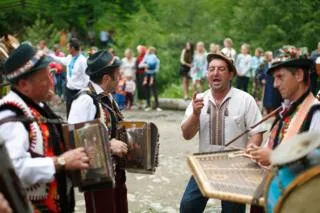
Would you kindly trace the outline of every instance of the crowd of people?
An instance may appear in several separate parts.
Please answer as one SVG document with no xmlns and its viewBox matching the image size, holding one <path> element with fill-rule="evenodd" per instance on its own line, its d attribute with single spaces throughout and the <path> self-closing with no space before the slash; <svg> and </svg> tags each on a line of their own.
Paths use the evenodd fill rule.
<svg viewBox="0 0 320 213">
<path fill-rule="evenodd" d="M 193 43 L 187 42 L 181 53 L 180 60 L 180 70 L 179 72 L 182 80 L 182 84 L 184 99 L 186 100 L 190 99 L 189 94 L 189 84 L 191 79 L 192 85 L 192 93 L 197 92 L 203 92 L 205 79 L 207 75 L 207 65 L 206 56 L 211 53 L 221 53 L 223 54 L 232 60 L 237 70 L 235 77 L 235 84 L 236 88 L 250 93 L 257 101 L 261 102 L 266 112 L 269 112 L 279 106 L 282 100 L 280 94 L 273 86 L 273 78 L 265 73 L 270 67 L 273 61 L 283 58 L 309 58 L 317 64 L 320 64 L 320 41 L 318 44 L 316 50 L 309 54 L 306 48 L 295 48 L 297 47 L 287 45 L 276 51 L 263 51 L 263 49 L 258 47 L 254 51 L 254 55 L 250 55 L 250 45 L 246 43 L 242 43 L 239 55 L 233 47 L 233 40 L 227 37 L 224 41 L 224 47 L 221 49 L 219 44 L 213 43 L 210 44 L 210 51 L 206 51 L 204 43 L 200 41 L 196 43 L 195 48 Z M 311 91 L 316 94 L 318 86 L 317 82 L 318 76 L 315 67 L 311 67 L 310 75 Z"/>
<path fill-rule="evenodd" d="M 254 51 L 254 55 L 250 54 L 251 50 L 250 45 L 246 43 L 242 43 L 239 55 L 233 47 L 233 41 L 229 38 L 225 38 L 222 49 L 218 43 L 211 43 L 209 47 L 209 51 L 206 51 L 204 42 L 198 41 L 195 46 L 192 42 L 187 42 L 181 53 L 179 72 L 182 80 L 183 96 L 184 100 L 190 100 L 190 93 L 199 92 L 203 92 L 205 80 L 207 73 L 207 65 L 206 56 L 211 53 L 221 53 L 231 59 L 237 69 L 234 85 L 239 89 L 251 94 L 259 104 L 260 110 L 264 113 L 270 112 L 281 105 L 282 99 L 278 90 L 273 87 L 273 78 L 266 73 L 272 62 L 281 58 L 286 58 L 290 57 L 299 58 L 309 58 L 315 62 L 315 64 L 320 64 L 320 42 L 315 49 L 310 55 L 306 48 L 298 48 L 287 45 L 276 51 L 264 50 L 258 47 Z M 156 53 L 156 49 L 152 47 L 147 48 L 140 44 L 137 48 L 137 57 L 134 56 L 134 52 L 130 49 L 126 49 L 121 60 L 121 74 L 118 86 L 113 93 L 116 100 L 121 110 L 125 109 L 130 110 L 135 108 L 149 111 L 153 108 L 158 111 L 162 111 L 159 105 L 156 76 L 160 68 L 160 60 Z M 84 62 L 86 58 L 99 50 L 94 46 L 85 51 L 81 51 L 80 42 L 76 41 L 78 50 L 67 49 L 69 56 L 65 57 L 58 44 L 53 46 L 52 51 L 48 49 L 44 40 L 38 43 L 38 48 L 50 54 L 56 61 L 51 63 L 52 79 L 54 86 L 52 90 L 55 94 L 52 99 L 55 105 L 66 101 L 68 112 L 70 107 L 70 98 L 88 83 L 88 76 L 85 76 L 86 64 L 79 61 Z M 318 75 L 316 71 L 316 66 L 312 66 L 310 76 L 311 91 L 316 94 L 318 87 Z M 72 75 L 67 76 L 66 74 L 71 68 L 75 70 L 75 73 L 83 73 L 83 77 Z M 107 50 L 120 60 L 119 56 L 112 47 Z M 79 60 L 72 61 L 70 56 L 82 55 Z M 152 94 L 154 98 L 154 106 L 151 105 L 151 98 Z M 70 46 L 74 45 L 71 39 Z M 77 85 L 70 83 L 75 81 Z"/>
<path fill-rule="evenodd" d="M 109 146 L 113 157 L 124 157 L 129 150 L 126 143 L 117 139 L 117 126 L 125 118 L 120 110 L 122 97 L 126 97 L 123 106 L 131 110 L 136 87 L 138 99 L 143 100 L 143 95 L 138 91 L 146 92 L 146 110 L 151 110 L 150 93 L 155 96 L 155 109 L 159 111 L 156 83 L 160 62 L 154 47 L 147 48 L 141 45 L 137 46 L 138 56 L 135 60 L 131 49 L 126 49 L 124 58 L 120 60 L 113 50 L 99 50 L 92 48 L 87 58 L 82 54 L 79 40 L 71 39 L 68 45 L 68 56 L 63 55 L 56 45 L 54 51 L 50 51 L 42 40 L 37 49 L 28 43 L 23 43 L 12 52 L 4 64 L 3 75 L 11 85 L 11 91 L 0 100 L 0 137 L 4 143 L 16 172 L 27 191 L 28 198 L 35 212 L 73 212 L 75 203 L 72 184 L 69 180 L 68 172 L 85 170 L 90 167 L 90 157 L 84 147 L 67 150 L 62 134 L 60 123 L 61 119 L 45 102 L 54 96 L 53 90 L 57 91 L 58 96 L 64 94 L 66 101 L 68 123 L 72 124 L 100 119 L 109 139 Z M 234 142 L 233 146 L 243 149 L 251 159 L 261 166 L 271 168 L 270 153 L 286 141 L 303 132 L 319 132 L 320 116 L 320 103 L 314 96 L 310 89 L 312 76 L 311 70 L 319 67 L 320 55 L 320 42 L 311 60 L 292 47 L 286 47 L 280 50 L 274 59 L 271 51 L 266 51 L 262 62 L 262 49 L 257 49 L 254 57 L 249 56 L 249 44 L 241 45 L 241 54 L 236 55 L 231 39 L 225 39 L 225 47 L 220 52 L 218 45 L 212 43 L 212 52 L 207 54 L 204 48 L 204 43 L 198 41 L 195 52 L 191 43 L 187 43 L 181 55 L 182 66 L 180 72 L 186 84 L 190 75 L 193 82 L 194 93 L 181 124 L 181 131 L 184 139 L 189 140 L 199 133 L 199 152 L 215 152 L 220 150 L 234 137 L 249 130 L 245 135 Z M 86 212 L 128 212 L 126 173 L 118 161 L 115 161 L 115 187 L 91 192 L 84 193 Z M 254 126 L 262 119 L 262 115 L 254 97 L 245 91 L 248 87 L 248 78 L 254 77 L 265 85 L 264 98 L 271 95 L 270 100 L 275 101 L 273 93 L 278 92 L 282 107 L 274 113 L 275 117 L 266 144 L 262 145 L 263 135 L 267 130 L 263 124 Z M 180 205 L 180 212 L 203 212 L 209 198 L 203 196 L 195 179 L 191 177 L 183 194 Z M 221 200 L 222 212 L 246 212 L 246 204 Z M 0 193 L 0 210 L 4 212 L 12 212 L 11 207 Z M 65 74 L 65 87 L 54 86 L 61 73 Z M 205 76 L 210 88 L 200 93 L 195 92 L 202 89 Z M 252 205 L 250 211 L 255 213 L 264 211 L 262 207 Z M 233 87 L 231 81 L 237 76 L 237 85 L 240 89 Z M 268 105 L 267 110 L 270 111 L 279 105 Z M 21 117 L 33 118 L 31 122 L 25 122 Z M 293 172 L 300 173 L 304 170 L 293 168 Z M 314 158 L 315 164 L 319 166 L 319 158 Z M 250 74 L 255 67 L 254 75 Z"/>
<path fill-rule="evenodd" d="M 137 52 L 138 56 L 134 58 L 134 52 L 130 49 L 126 49 L 124 53 L 124 57 L 120 59 L 113 48 L 109 48 L 108 51 L 117 59 L 121 61 L 120 70 L 121 75 L 116 89 L 112 92 L 121 110 L 131 110 L 135 102 L 138 109 L 143 109 L 149 112 L 152 108 L 158 111 L 163 111 L 159 106 L 156 76 L 160 69 L 160 60 L 156 53 L 156 49 L 151 46 L 148 48 L 142 45 L 137 45 Z M 51 101 L 53 105 L 58 105 L 65 101 L 67 108 L 67 112 L 69 112 L 71 102 L 77 93 L 88 85 L 89 79 L 85 72 L 87 68 L 86 59 L 98 51 L 100 50 L 96 47 L 91 47 L 86 51 L 82 51 L 80 41 L 73 37 L 68 44 L 67 49 L 68 53 L 66 54 L 62 51 L 58 44 L 55 44 L 51 51 L 47 46 L 45 41 L 41 40 L 38 45 L 38 49 L 43 51 L 55 60 L 49 64 L 52 84 L 51 92 L 53 96 Z M 152 94 L 154 98 L 154 105 L 151 104 Z"/>
</svg>

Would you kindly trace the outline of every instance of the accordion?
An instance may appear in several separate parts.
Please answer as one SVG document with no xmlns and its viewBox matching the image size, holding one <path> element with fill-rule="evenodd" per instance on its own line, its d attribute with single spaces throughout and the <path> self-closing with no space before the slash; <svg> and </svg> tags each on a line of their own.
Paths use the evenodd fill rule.
<svg viewBox="0 0 320 213">
<path fill-rule="evenodd" d="M 122 121 L 118 123 L 117 132 L 117 139 L 125 142 L 128 146 L 128 152 L 125 158 L 118 159 L 118 163 L 121 168 L 125 169 L 129 172 L 137 173 L 150 174 L 154 174 L 155 170 L 158 165 L 159 141 L 159 136 L 157 126 L 153 123 L 144 122 L 138 121 Z"/>
<path fill-rule="evenodd" d="M 86 152 L 89 157 L 89 162 L 90 168 L 86 170 L 76 171 L 71 172 L 71 178 L 74 186 L 79 187 L 79 191 L 91 191 L 100 190 L 106 188 L 114 187 L 115 181 L 112 157 L 111 156 L 111 152 L 108 143 L 108 132 L 104 125 L 98 120 L 93 120 L 93 121 L 81 123 L 73 124 L 63 125 L 63 133 L 64 139 L 66 143 L 67 149 L 72 149 L 80 147 L 84 147 Z"/>
<path fill-rule="evenodd" d="M 9 154 L 1 138 L 0 141 L 0 159 L 1 163 L 0 172 L 0 191 L 6 199 L 12 209 L 12 212 L 17 213 L 32 213 L 33 211 L 31 205 L 28 200 L 26 192 L 23 187 L 15 171 L 10 159 Z"/>
<path fill-rule="evenodd" d="M 226 151 L 208 154 L 208 153 L 203 154 L 199 153 L 188 157 L 188 164 L 199 187 L 202 193 L 205 197 L 242 203 L 262 205 L 264 204 L 264 200 L 259 193 L 260 189 L 263 185 L 264 178 L 268 173 L 268 171 L 260 167 L 249 158 L 244 156 L 242 151 L 230 150 Z"/>
</svg>

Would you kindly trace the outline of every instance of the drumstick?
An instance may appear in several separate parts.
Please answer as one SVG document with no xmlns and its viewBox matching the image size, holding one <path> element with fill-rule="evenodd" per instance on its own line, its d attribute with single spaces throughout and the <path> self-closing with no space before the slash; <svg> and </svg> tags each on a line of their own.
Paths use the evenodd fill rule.
<svg viewBox="0 0 320 213">
<path fill-rule="evenodd" d="M 22 122 L 31 123 L 33 122 L 42 123 L 61 124 L 67 124 L 67 122 L 62 120 L 63 119 L 54 119 L 41 117 L 38 119 L 32 117 L 20 116 L 11 116 L 1 119 L 0 120 L 0 125 L 1 125 L 8 122 Z"/>
<path fill-rule="evenodd" d="M 249 132 L 249 131 L 253 129 L 270 118 L 272 117 L 279 112 L 282 108 L 282 106 L 279 107 L 264 117 L 257 123 L 253 125 L 243 132 L 235 137 L 236 138 L 231 139 L 228 143 L 225 144 L 225 148 L 226 147 L 230 145 L 238 139 Z"/>
<path fill-rule="evenodd" d="M 236 151 L 238 152 L 233 152 L 229 154 L 228 155 L 229 158 L 242 157 L 246 157 L 250 158 L 253 157 L 249 154 L 248 154 L 244 151 Z"/>
<path fill-rule="evenodd" d="M 232 145 L 227 146 L 233 149 L 236 149 L 241 151 L 245 151 L 247 149 L 245 148 Z"/>
</svg>

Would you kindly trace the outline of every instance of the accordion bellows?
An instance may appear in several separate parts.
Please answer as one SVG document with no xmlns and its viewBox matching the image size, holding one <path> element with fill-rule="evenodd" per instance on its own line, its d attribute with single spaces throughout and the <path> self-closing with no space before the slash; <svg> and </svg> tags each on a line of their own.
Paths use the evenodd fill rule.
<svg viewBox="0 0 320 213">
<path fill-rule="evenodd" d="M 63 133 L 65 141 L 66 141 L 67 149 L 71 149 L 79 147 L 84 147 L 85 150 L 89 157 L 90 168 L 86 170 L 70 172 L 73 184 L 75 186 L 79 187 L 79 191 L 91 191 L 100 190 L 106 188 L 114 187 L 115 183 L 114 171 L 113 167 L 113 163 L 110 149 L 108 145 L 109 138 L 108 133 L 106 129 L 102 123 L 98 120 L 93 120 L 93 121 L 71 125 L 67 125 L 63 126 Z"/>
<path fill-rule="evenodd" d="M 146 122 L 134 121 L 120 121 L 117 127 L 117 139 L 125 142 L 128 146 L 128 152 L 126 158 L 117 158 L 116 156 L 112 156 L 108 145 L 109 139 L 107 128 L 97 119 L 89 122 L 73 124 L 63 125 L 63 136 L 66 143 L 67 149 L 73 149 L 79 147 L 84 147 L 89 157 L 90 168 L 87 170 L 70 172 L 71 174 L 73 185 L 79 187 L 79 191 L 90 191 L 99 190 L 106 188 L 113 187 L 115 183 L 114 170 L 114 157 L 117 162 L 117 166 L 130 172 L 148 174 L 153 174 L 158 164 L 159 142 L 159 137 L 158 130 L 155 124 Z"/>
<path fill-rule="evenodd" d="M 226 152 L 209 154 L 199 154 L 188 157 L 188 164 L 204 197 L 250 204 L 253 202 L 255 192 L 262 181 L 267 171 L 261 168 L 254 162 L 248 158 L 237 154 L 240 152 L 234 151 L 230 151 Z M 263 205 L 264 201 L 262 197 L 258 201 L 258 205 Z"/>
<path fill-rule="evenodd" d="M 129 172 L 137 173 L 154 174 L 155 170 L 158 165 L 159 141 L 159 137 L 158 130 L 155 124 L 153 123 L 138 121 L 122 121 L 118 123 L 117 135 L 117 139 L 125 142 L 128 146 L 128 153 L 126 157 L 118 160 L 120 164 L 120 167 L 125 168 Z"/>
</svg>

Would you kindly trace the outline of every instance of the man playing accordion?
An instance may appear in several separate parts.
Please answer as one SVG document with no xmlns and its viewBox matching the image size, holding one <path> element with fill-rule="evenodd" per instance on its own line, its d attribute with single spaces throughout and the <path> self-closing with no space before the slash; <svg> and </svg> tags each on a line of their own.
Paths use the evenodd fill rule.
<svg viewBox="0 0 320 213">
<path fill-rule="evenodd" d="M 122 158 L 126 155 L 128 150 L 127 145 L 123 142 L 115 139 L 116 137 L 118 122 L 124 118 L 110 92 L 115 88 L 120 76 L 120 61 L 111 55 L 109 52 L 103 50 L 94 54 L 88 58 L 86 74 L 91 78 L 87 88 L 79 92 L 72 104 L 68 120 L 69 123 L 77 123 L 91 121 L 98 118 L 108 129 L 110 139 L 109 142 L 112 154 L 115 156 Z M 119 168 L 119 164 L 115 166 L 116 178 L 115 176 L 116 184 L 114 189 L 112 188 L 104 189 L 93 192 L 85 192 L 86 213 L 100 213 L 105 212 L 124 213 L 128 212 L 125 170 Z"/>
<path fill-rule="evenodd" d="M 37 50 L 29 44 L 24 43 L 14 50 L 4 64 L 4 72 L 3 74 L 12 86 L 11 90 L 0 102 L 0 119 L 16 119 L 15 122 L 6 122 L 0 126 L 0 134 L 4 141 L 14 167 L 24 187 L 26 187 L 28 197 L 31 201 L 33 206 L 34 212 L 73 212 L 74 202 L 71 195 L 72 192 L 71 187 L 68 183 L 66 171 L 85 169 L 89 168 L 88 157 L 83 147 L 68 151 L 67 152 L 61 136 L 61 129 L 59 124 L 59 118 L 45 103 L 49 96 L 50 83 L 48 66 L 50 62 L 49 58 L 45 56 L 43 52 Z M 39 121 L 43 119 L 57 120 L 58 122 L 54 123 Z M 33 122 L 24 122 L 22 118 L 33 120 Z"/>
</svg>

